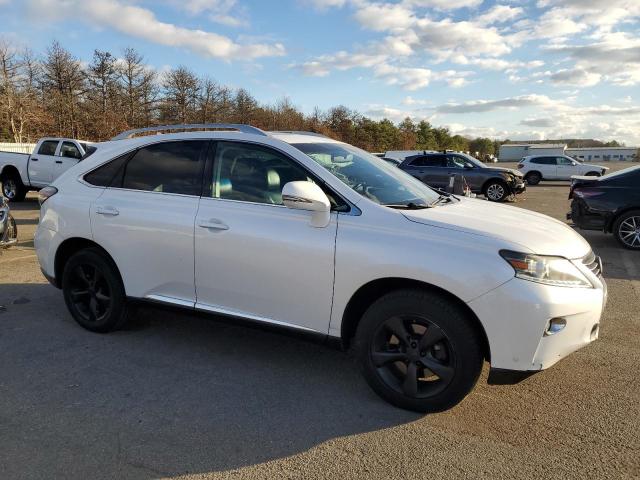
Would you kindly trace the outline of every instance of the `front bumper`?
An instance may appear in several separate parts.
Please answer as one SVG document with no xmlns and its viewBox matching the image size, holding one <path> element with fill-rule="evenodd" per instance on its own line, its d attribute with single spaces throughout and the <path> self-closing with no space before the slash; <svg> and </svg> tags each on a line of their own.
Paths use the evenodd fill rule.
<svg viewBox="0 0 640 480">
<path fill-rule="evenodd" d="M 525 192 L 526 190 L 526 185 L 524 181 L 519 179 L 516 183 L 511 184 L 511 187 L 512 193 L 516 194 L 520 194 Z"/>
<path fill-rule="evenodd" d="M 606 301 L 606 284 L 602 278 L 587 272 L 585 267 L 584 273 L 594 283 L 594 288 L 576 288 L 554 287 L 515 278 L 482 296 L 473 300 L 468 304 L 481 321 L 486 332 L 489 344 L 492 369 L 525 372 L 534 372 L 548 368 L 566 356 L 596 340 L 598 336 L 600 320 Z M 546 333 L 552 319 L 563 319 L 567 323 L 561 331 L 552 334 Z"/>
</svg>

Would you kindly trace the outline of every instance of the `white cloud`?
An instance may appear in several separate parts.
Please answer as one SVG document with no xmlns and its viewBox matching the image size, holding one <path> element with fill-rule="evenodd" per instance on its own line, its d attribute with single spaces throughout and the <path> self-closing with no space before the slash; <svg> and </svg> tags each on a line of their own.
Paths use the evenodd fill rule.
<svg viewBox="0 0 640 480">
<path fill-rule="evenodd" d="M 412 11 L 400 4 L 392 4 L 385 3 L 381 4 L 371 4 L 365 5 L 357 10 L 354 17 L 362 25 L 372 30 L 379 31 L 385 31 L 397 29 L 407 28 L 415 22 L 415 18 Z"/>
<path fill-rule="evenodd" d="M 421 8 L 433 8 L 441 10 L 453 10 L 463 8 L 469 8 L 476 7 L 482 4 L 484 0 L 407 0 L 405 4 Z"/>
<path fill-rule="evenodd" d="M 461 103 L 449 103 L 436 107 L 437 113 L 450 114 L 485 113 L 500 109 L 511 109 L 536 106 L 547 106 L 553 104 L 553 101 L 548 97 L 544 95 L 538 95 L 533 94 L 494 100 L 478 100 Z"/>
<path fill-rule="evenodd" d="M 489 25 L 496 23 L 502 23 L 510 21 L 522 15 L 524 11 L 521 7 L 513 7 L 506 5 L 496 5 L 475 19 L 476 23 Z"/>
<path fill-rule="evenodd" d="M 583 87 L 587 87 L 595 85 L 599 83 L 602 77 L 601 74 L 594 72 L 589 72 L 581 68 L 576 68 L 572 69 L 561 69 L 549 76 L 552 83 L 577 86 Z"/>
<path fill-rule="evenodd" d="M 29 6 L 32 11 L 39 12 L 46 11 L 50 14 L 49 21 L 54 15 L 60 18 L 68 16 L 80 16 L 87 22 L 92 22 L 103 27 L 109 27 L 123 33 L 161 45 L 184 48 L 204 56 L 229 60 L 249 60 L 262 57 L 285 55 L 284 45 L 277 43 L 256 43 L 240 44 L 223 35 L 195 29 L 190 29 L 159 21 L 152 11 L 138 6 L 127 4 L 117 0 L 95 0 L 91 2 L 85 2 L 81 0 L 69 0 L 62 2 L 54 0 L 30 0 Z"/>
</svg>

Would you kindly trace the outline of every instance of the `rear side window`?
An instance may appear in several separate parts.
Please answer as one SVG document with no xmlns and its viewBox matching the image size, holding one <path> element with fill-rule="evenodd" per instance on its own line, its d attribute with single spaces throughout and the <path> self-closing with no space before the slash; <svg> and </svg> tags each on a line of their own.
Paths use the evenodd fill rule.
<svg viewBox="0 0 640 480">
<path fill-rule="evenodd" d="M 59 142 L 57 141 L 44 141 L 41 145 L 38 151 L 38 154 L 43 155 L 48 155 L 53 156 L 55 153 L 57 146 Z"/>
<path fill-rule="evenodd" d="M 435 155 L 433 156 L 424 156 L 418 157 L 411 161 L 410 166 L 429 167 L 445 167 L 447 162 L 445 155 Z"/>
<path fill-rule="evenodd" d="M 131 155 L 131 153 L 127 153 L 101 166 L 89 173 L 85 175 L 84 180 L 92 185 L 103 187 L 107 187 L 116 185 L 118 186 L 121 181 L 122 171 L 127 160 Z"/>
<path fill-rule="evenodd" d="M 203 168 L 207 141 L 180 141 L 159 143 L 139 149 L 128 162 L 125 168 L 122 188 L 138 190 L 189 195 L 200 195 Z"/>
<path fill-rule="evenodd" d="M 549 165 L 556 165 L 556 158 L 554 157 L 538 157 L 530 160 L 530 163 L 534 164 Z"/>
</svg>

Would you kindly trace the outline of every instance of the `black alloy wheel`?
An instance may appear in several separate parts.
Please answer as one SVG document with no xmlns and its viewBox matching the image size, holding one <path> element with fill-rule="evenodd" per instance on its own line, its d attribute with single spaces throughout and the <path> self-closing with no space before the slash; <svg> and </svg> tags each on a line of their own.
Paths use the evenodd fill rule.
<svg viewBox="0 0 640 480">
<path fill-rule="evenodd" d="M 452 407 L 458 403 L 471 391 L 479 376 L 484 359 L 481 337 L 477 326 L 459 306 L 437 292 L 408 289 L 390 292 L 377 300 L 367 309 L 358 325 L 355 340 L 356 351 L 365 378 L 373 390 L 390 403 L 398 407 L 419 412 L 438 412 Z"/>
<path fill-rule="evenodd" d="M 455 355 L 445 334 L 439 327 L 426 318 L 410 315 L 391 317 L 380 326 L 371 345 L 371 357 L 380 377 L 384 379 L 385 383 L 396 391 L 412 398 L 427 398 L 443 391 L 455 375 Z"/>
<path fill-rule="evenodd" d="M 65 301 L 70 312 L 76 321 L 86 329 L 97 332 L 106 332 L 114 330 L 123 325 L 127 315 L 126 296 L 117 269 L 111 260 L 98 249 L 92 248 L 77 252 L 69 259 L 64 269 L 62 285 Z"/>
</svg>

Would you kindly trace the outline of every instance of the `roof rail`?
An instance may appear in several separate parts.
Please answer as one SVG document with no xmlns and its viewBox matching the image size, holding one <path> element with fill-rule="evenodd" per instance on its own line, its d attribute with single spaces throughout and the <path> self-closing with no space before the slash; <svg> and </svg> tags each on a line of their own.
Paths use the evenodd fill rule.
<svg viewBox="0 0 640 480">
<path fill-rule="evenodd" d="M 320 137 L 326 138 L 330 138 L 325 135 L 320 133 L 304 131 L 286 130 L 279 130 L 277 131 L 270 131 L 266 133 L 271 134 L 291 134 L 304 135 Z"/>
<path fill-rule="evenodd" d="M 188 124 L 166 125 L 148 127 L 129 130 L 119 134 L 110 140 L 120 140 L 132 138 L 135 135 L 141 133 L 166 131 L 167 130 L 205 130 L 209 129 L 232 130 L 236 130 L 243 133 L 267 136 L 265 132 L 259 128 L 244 124 L 222 123 L 207 123 L 203 124 Z"/>
</svg>

